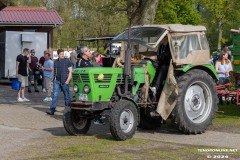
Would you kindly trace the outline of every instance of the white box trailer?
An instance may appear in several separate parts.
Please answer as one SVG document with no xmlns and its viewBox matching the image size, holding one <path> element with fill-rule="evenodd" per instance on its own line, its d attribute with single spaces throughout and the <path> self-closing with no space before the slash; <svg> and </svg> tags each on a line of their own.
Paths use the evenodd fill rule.
<svg viewBox="0 0 240 160">
<path fill-rule="evenodd" d="M 37 32 L 22 32 L 10 31 L 6 31 L 1 33 L 0 34 L 0 79 L 3 78 L 7 78 L 11 79 L 12 78 L 16 78 L 16 57 L 20 54 L 21 54 L 24 48 L 34 49 L 36 53 L 35 54 L 35 55 L 39 60 L 42 55 L 43 57 L 43 53 L 47 48 L 47 33 Z"/>
</svg>

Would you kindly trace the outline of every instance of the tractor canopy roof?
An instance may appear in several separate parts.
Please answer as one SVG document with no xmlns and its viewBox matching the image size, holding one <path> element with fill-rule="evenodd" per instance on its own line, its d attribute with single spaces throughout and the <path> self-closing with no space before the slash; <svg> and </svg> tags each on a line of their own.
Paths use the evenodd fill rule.
<svg viewBox="0 0 240 160">
<path fill-rule="evenodd" d="M 183 64 L 193 64 L 191 65 L 208 64 L 210 57 L 209 46 L 205 34 L 206 28 L 203 26 L 199 26 L 176 24 L 165 24 L 163 25 L 147 25 L 135 26 L 131 27 L 130 32 L 128 28 L 123 32 L 117 36 L 111 41 L 108 43 L 119 42 L 126 42 L 130 41 L 131 45 L 139 45 L 137 52 L 141 54 L 148 55 L 157 55 L 158 53 L 159 46 L 164 37 L 167 36 L 172 56 L 173 62 L 180 65 Z M 129 37 L 130 34 L 130 40 Z"/>
<path fill-rule="evenodd" d="M 206 31 L 206 27 L 202 26 L 185 25 L 180 24 L 166 24 L 162 25 L 147 25 L 135 26 L 131 28 L 147 27 L 151 27 L 162 28 L 169 31 L 170 32 L 191 32 Z"/>
<path fill-rule="evenodd" d="M 146 47 L 150 49 L 154 49 L 159 43 L 167 34 L 171 34 L 175 33 L 184 34 L 195 32 L 202 32 L 206 31 L 206 28 L 203 26 L 184 25 L 180 24 L 166 24 L 164 25 L 143 25 L 135 26 L 131 27 L 130 34 L 130 42 L 133 43 L 139 44 Z M 118 41 L 123 41 L 127 42 L 128 40 L 128 29 L 126 29 L 126 30 L 117 36 L 111 41 L 108 43 L 112 43 Z"/>
</svg>

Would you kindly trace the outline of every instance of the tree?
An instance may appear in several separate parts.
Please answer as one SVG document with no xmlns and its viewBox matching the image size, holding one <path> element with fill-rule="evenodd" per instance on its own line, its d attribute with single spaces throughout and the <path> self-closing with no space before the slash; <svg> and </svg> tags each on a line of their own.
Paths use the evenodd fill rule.
<svg viewBox="0 0 240 160">
<path fill-rule="evenodd" d="M 233 19 L 237 20 L 239 16 L 239 4 L 240 4 L 239 0 L 221 0 L 215 1 L 203 0 L 198 1 L 203 4 L 202 14 L 207 23 L 210 29 L 213 25 L 217 30 L 218 34 L 217 47 L 220 48 L 221 48 L 221 44 L 223 37 L 223 30 L 224 26 L 231 22 L 232 18 Z"/>
<path fill-rule="evenodd" d="M 112 11 L 115 11 L 119 13 L 121 12 L 125 12 L 125 14 L 127 14 L 129 20 L 131 20 L 131 24 L 134 25 L 153 24 L 155 19 L 156 11 L 159 1 L 160 0 L 111 0 L 110 5 L 106 8 L 108 8 Z"/>
<path fill-rule="evenodd" d="M 128 0 L 128 7 L 127 12 L 128 10 L 128 16 L 130 19 L 132 24 L 135 25 L 153 24 L 154 22 L 155 17 L 156 13 L 157 5 L 158 7 L 159 0 Z"/>
<path fill-rule="evenodd" d="M 202 20 L 201 16 L 198 12 L 196 8 L 195 9 L 196 0 L 181 0 L 183 1 L 177 0 L 169 0 L 167 1 L 160 1 L 158 7 L 155 22 L 157 24 L 168 24 L 173 23 L 190 24 L 194 25 L 201 24 Z"/>
</svg>

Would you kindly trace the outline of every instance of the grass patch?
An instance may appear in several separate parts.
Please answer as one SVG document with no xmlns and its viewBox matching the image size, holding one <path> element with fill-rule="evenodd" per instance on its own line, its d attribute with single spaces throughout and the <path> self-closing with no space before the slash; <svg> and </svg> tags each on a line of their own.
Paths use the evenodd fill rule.
<svg viewBox="0 0 240 160">
<path fill-rule="evenodd" d="M 213 121 L 213 125 L 209 127 L 210 130 L 226 132 L 232 133 L 236 133 L 240 134 L 240 129 L 239 131 L 240 125 L 240 106 L 238 106 L 234 104 L 228 104 L 230 105 L 223 104 L 225 105 L 219 105 L 218 110 L 219 112 L 216 113 L 216 117 Z"/>
<path fill-rule="evenodd" d="M 117 160 L 121 159 L 126 160 L 142 159 L 153 160 L 159 159 L 168 160 L 179 160 L 206 159 L 207 153 L 203 153 L 198 151 L 198 149 L 212 149 L 210 148 L 219 149 L 221 148 L 217 147 L 195 146 L 190 145 L 176 144 L 171 143 L 148 140 L 138 139 L 134 138 L 126 141 L 116 141 L 112 138 L 106 137 L 82 136 L 76 137 L 66 136 L 68 137 L 50 137 L 43 140 L 39 141 L 39 143 L 34 143 L 34 145 L 29 146 L 22 149 L 21 152 L 14 154 L 8 159 L 14 159 L 17 157 L 23 159 L 57 159 L 72 160 L 76 159 L 93 160 Z M 239 152 L 237 153 L 230 157 L 235 157 L 239 156 Z"/>
<path fill-rule="evenodd" d="M 222 111 L 223 111 L 223 113 L 219 112 L 216 115 L 216 117 L 214 121 L 213 120 L 213 125 L 221 125 L 236 126 L 240 127 L 240 120 L 239 122 L 240 116 L 240 106 L 238 106 L 234 104 L 231 104 L 227 105 L 219 105 L 219 109 L 217 110 Z"/>
</svg>

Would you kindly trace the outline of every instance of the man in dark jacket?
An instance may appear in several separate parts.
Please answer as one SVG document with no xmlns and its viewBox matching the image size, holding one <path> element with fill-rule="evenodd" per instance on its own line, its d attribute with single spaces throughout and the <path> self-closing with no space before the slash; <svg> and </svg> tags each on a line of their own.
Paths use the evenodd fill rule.
<svg viewBox="0 0 240 160">
<path fill-rule="evenodd" d="M 58 59 L 54 61 L 54 74 L 53 78 L 54 82 L 53 83 L 53 96 L 52 103 L 50 107 L 50 110 L 46 112 L 46 113 L 50 115 L 54 115 L 54 114 L 57 104 L 58 99 L 60 95 L 61 90 L 63 91 L 64 95 L 65 102 L 65 106 L 69 106 L 71 101 L 69 93 L 70 83 L 70 82 L 72 75 L 72 65 L 69 59 L 64 58 L 64 50 L 60 49 L 58 49 L 57 52 L 59 58 Z"/>
</svg>

